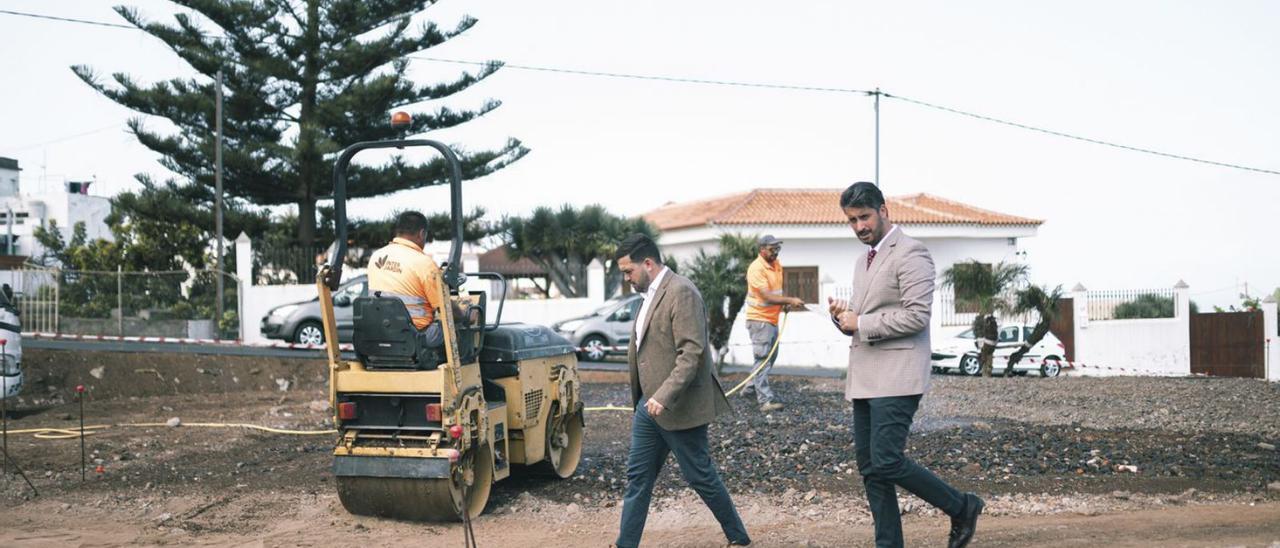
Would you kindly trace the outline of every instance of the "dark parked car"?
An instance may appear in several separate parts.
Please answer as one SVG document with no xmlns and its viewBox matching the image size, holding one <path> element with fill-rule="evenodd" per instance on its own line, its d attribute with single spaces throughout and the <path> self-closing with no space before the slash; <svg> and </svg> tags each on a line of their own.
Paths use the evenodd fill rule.
<svg viewBox="0 0 1280 548">
<path fill-rule="evenodd" d="M 295 343 L 320 345 L 324 343 L 324 338 L 319 301 L 317 297 L 309 300 L 282 305 L 272 309 L 261 319 L 261 333 L 267 338 L 284 340 Z M 334 313 L 340 342 L 350 342 L 352 338 L 352 300 L 367 293 L 367 276 L 358 276 L 344 283 L 333 295 Z"/>
<path fill-rule="evenodd" d="M 552 328 L 570 341 L 573 345 L 582 349 L 578 354 L 580 360 L 589 361 L 601 361 L 609 354 L 621 352 L 625 353 L 625 346 L 629 343 L 630 334 L 642 302 L 642 295 L 634 294 L 616 297 L 607 301 L 600 307 L 590 314 L 557 322 Z M 624 347 L 622 351 L 609 351 L 607 347 Z"/>
</svg>

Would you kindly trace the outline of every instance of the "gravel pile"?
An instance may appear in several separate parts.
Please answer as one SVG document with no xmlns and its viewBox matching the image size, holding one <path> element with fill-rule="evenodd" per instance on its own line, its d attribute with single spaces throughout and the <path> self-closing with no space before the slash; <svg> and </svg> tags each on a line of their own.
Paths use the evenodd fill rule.
<svg viewBox="0 0 1280 548">
<path fill-rule="evenodd" d="M 1004 493 L 1150 491 L 1177 493 L 1193 486 L 1203 491 L 1268 493 L 1267 485 L 1280 480 L 1280 390 L 1274 385 L 1247 380 L 1143 378 L 980 379 L 938 375 L 914 426 L 907 453 L 918 462 L 961 487 Z M 787 379 L 776 383 L 788 408 L 769 414 L 759 413 L 748 399 L 734 398 L 737 413 L 714 424 L 710 435 L 714 456 L 731 491 L 809 496 L 862 492 L 853 454 L 850 411 L 840 394 L 841 380 Z M 624 470 L 629 439 L 630 412 L 594 413 L 588 417 L 588 448 L 570 493 L 582 497 L 618 497 L 625 486 Z M 585 399 L 590 403 L 627 403 L 625 385 L 587 385 Z M 672 497 L 686 491 L 672 459 L 658 484 L 656 495 Z"/>
</svg>

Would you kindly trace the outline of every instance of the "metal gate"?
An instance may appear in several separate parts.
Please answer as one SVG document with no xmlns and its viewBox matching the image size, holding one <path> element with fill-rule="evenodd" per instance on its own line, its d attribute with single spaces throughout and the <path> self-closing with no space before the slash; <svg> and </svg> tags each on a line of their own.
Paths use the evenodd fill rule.
<svg viewBox="0 0 1280 548">
<path fill-rule="evenodd" d="M 1264 317 L 1262 311 L 1193 314 L 1190 318 L 1191 373 L 1231 377 L 1263 378 L 1265 365 L 1265 340 Z"/>
</svg>

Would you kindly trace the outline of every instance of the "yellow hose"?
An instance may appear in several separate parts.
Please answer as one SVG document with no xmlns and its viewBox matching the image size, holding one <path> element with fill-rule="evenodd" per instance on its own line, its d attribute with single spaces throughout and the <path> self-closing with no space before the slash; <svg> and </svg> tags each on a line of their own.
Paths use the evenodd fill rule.
<svg viewBox="0 0 1280 548">
<path fill-rule="evenodd" d="M 337 430 L 298 430 L 280 429 L 245 423 L 182 423 L 181 426 L 215 428 L 241 428 L 279 434 L 294 435 L 331 435 L 336 434 Z M 8 434 L 32 434 L 34 438 L 51 440 L 79 438 L 81 434 L 79 428 L 30 428 L 32 429 L 8 430 Z M 84 427 L 84 436 L 92 435 L 113 427 L 166 427 L 168 423 L 127 423 L 112 425 L 90 425 Z"/>
<path fill-rule="evenodd" d="M 182 423 L 180 426 L 216 428 L 241 428 L 278 434 L 306 436 L 313 435 L 333 435 L 337 433 L 336 429 L 318 430 L 295 430 L 274 428 L 245 423 Z M 32 429 L 8 430 L 8 434 L 32 434 L 35 438 L 52 440 L 77 438 L 81 436 L 80 428 L 33 428 Z M 737 385 L 726 393 L 726 396 L 732 396 L 748 384 L 759 373 L 775 354 L 786 326 L 788 314 L 784 312 L 780 323 L 778 335 L 766 357 L 754 367 L 750 374 Z M 93 425 L 84 427 L 84 435 L 88 436 L 113 427 L 166 427 L 168 423 L 127 423 L 114 425 Z M 634 411 L 632 407 L 607 405 L 584 408 L 588 412 L 615 411 Z"/>
<path fill-rule="evenodd" d="M 769 352 L 754 368 L 746 378 L 733 388 L 725 393 L 726 397 L 732 396 L 740 390 L 759 374 L 759 373 L 775 354 L 779 346 L 780 340 L 787 323 L 788 313 L 784 311 L 780 324 L 778 334 Z M 602 406 L 598 407 L 587 407 L 585 411 L 633 411 L 631 407 L 613 406 Z"/>
</svg>

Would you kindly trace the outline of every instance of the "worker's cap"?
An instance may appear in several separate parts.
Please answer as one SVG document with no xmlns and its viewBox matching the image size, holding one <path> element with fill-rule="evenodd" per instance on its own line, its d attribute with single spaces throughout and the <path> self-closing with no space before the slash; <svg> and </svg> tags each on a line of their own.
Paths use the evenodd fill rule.
<svg viewBox="0 0 1280 548">
<path fill-rule="evenodd" d="M 776 238 L 772 235 L 764 235 L 758 239 L 758 245 L 761 247 L 781 245 L 783 241 Z"/>
</svg>

